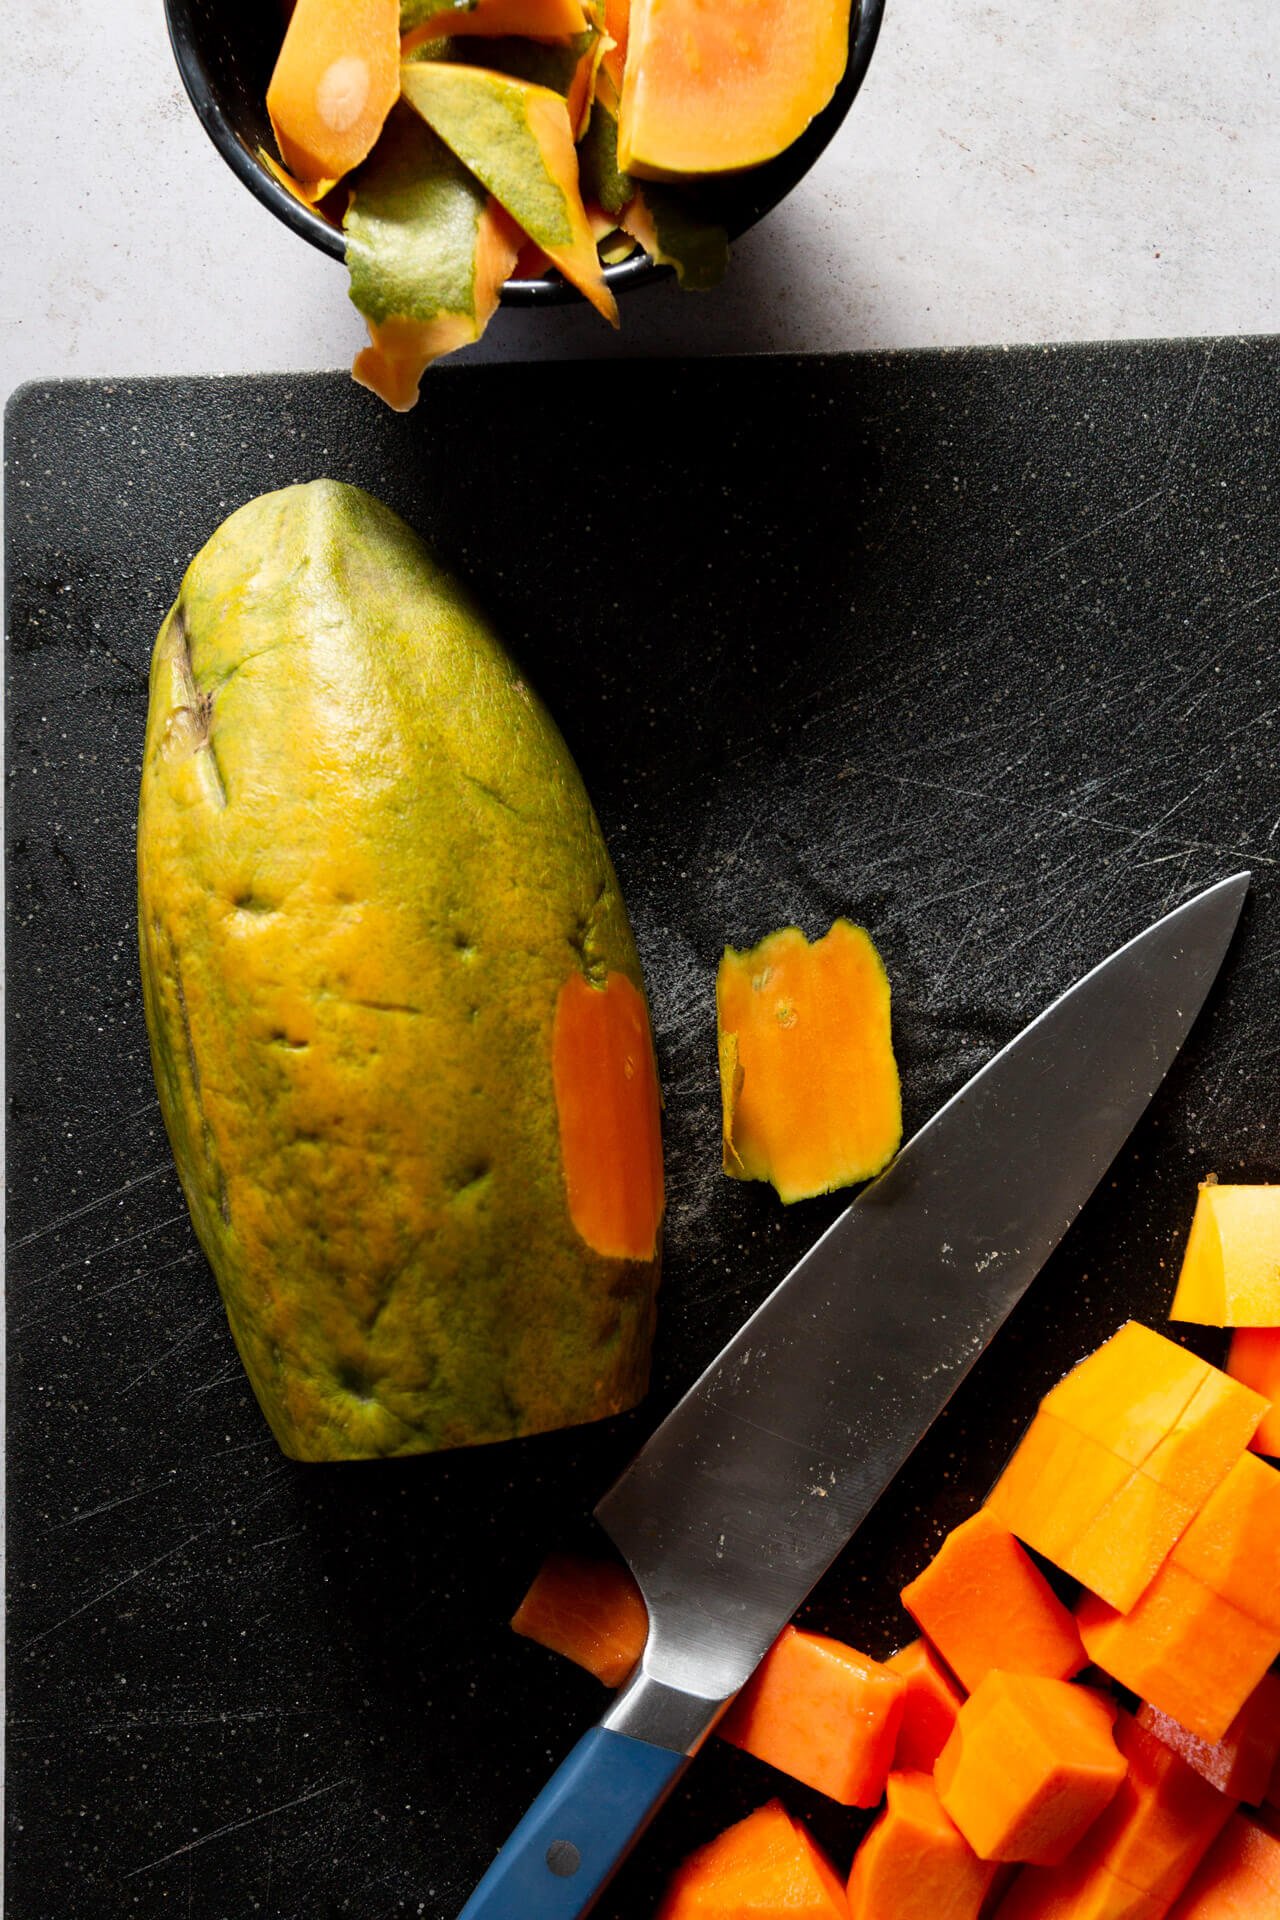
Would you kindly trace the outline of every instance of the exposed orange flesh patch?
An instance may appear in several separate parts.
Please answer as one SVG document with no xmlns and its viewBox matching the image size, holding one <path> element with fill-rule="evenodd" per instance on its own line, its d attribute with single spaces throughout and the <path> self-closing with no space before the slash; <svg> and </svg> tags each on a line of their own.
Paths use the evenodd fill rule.
<svg viewBox="0 0 1280 1920">
<path fill-rule="evenodd" d="M 478 227 L 473 287 L 474 307 L 471 313 L 441 314 L 425 322 L 395 315 L 380 323 L 366 318 L 371 344 L 356 355 L 352 371 L 356 381 L 380 396 L 394 411 L 409 411 L 417 403 L 422 376 L 435 359 L 478 340 L 498 306 L 503 285 L 514 272 L 523 238 L 514 221 L 491 195 Z"/>
<path fill-rule="evenodd" d="M 587 1669 L 611 1689 L 622 1685 L 641 1658 L 648 1635 L 647 1606 L 629 1570 L 619 1563 L 553 1553 L 543 1564 L 511 1622 L 512 1629 Z"/>
<path fill-rule="evenodd" d="M 613 44 L 604 51 L 601 64 L 608 75 L 616 93 L 620 96 L 623 85 L 628 41 L 631 0 L 604 0 L 604 22 L 606 35 Z"/>
<path fill-rule="evenodd" d="M 553 1075 L 568 1207 L 575 1227 L 589 1247 L 612 1258 L 648 1261 L 655 1256 L 664 1200 L 659 1091 L 645 998 L 625 975 L 611 971 L 603 987 L 596 987 L 578 972 L 568 977 L 559 993 L 553 1031 Z"/>
<path fill-rule="evenodd" d="M 267 108 L 285 164 L 296 180 L 305 184 L 338 180 L 368 156 L 399 93 L 399 0 L 297 0 L 267 91 Z"/>
<path fill-rule="evenodd" d="M 960 1710 L 956 1725 L 934 1771 L 942 1805 L 981 1859 L 1060 1865 L 1115 1794 L 1127 1768 L 1111 1734 L 1116 1708 L 1086 1688 L 1044 1677 L 991 1671 Z"/>
<path fill-rule="evenodd" d="M 843 1887 L 830 1862 L 805 1831 L 775 1799 L 691 1855 L 673 1875 L 656 1920 L 765 1920 L 765 1915 L 787 1920 L 848 1920 L 849 1910 Z"/>
<path fill-rule="evenodd" d="M 470 9 L 446 8 L 407 33 L 400 44 L 400 57 L 406 57 L 421 45 L 433 40 L 463 36 L 498 37 L 512 35 L 540 39 L 572 38 L 586 29 L 587 19 L 580 0 L 480 0 Z"/>
<path fill-rule="evenodd" d="M 1256 1431 L 1250 1444 L 1254 1451 L 1273 1457 L 1280 1457 L 1280 1327 L 1238 1328 L 1233 1335 L 1226 1370 L 1235 1379 L 1265 1397 L 1271 1404 Z"/>
<path fill-rule="evenodd" d="M 1064 1681 L 1080 1671 L 1087 1661 L 1073 1618 L 1018 1542 L 984 1508 L 948 1534 L 934 1559 L 902 1592 L 902 1602 L 965 1687 L 974 1691 L 990 1670 L 1043 1675 Z"/>
<path fill-rule="evenodd" d="M 1208 1182 L 1201 1185 L 1170 1317 L 1214 1326 L 1280 1327 L 1280 1185 L 1236 1185 Z"/>
<path fill-rule="evenodd" d="M 980 1861 L 942 1807 L 933 1781 L 926 1772 L 893 1772 L 887 1782 L 887 1807 L 870 1829 L 855 1855 L 847 1890 L 852 1920 L 976 1920 L 997 1869 L 995 1864 Z"/>
<path fill-rule="evenodd" d="M 619 161 L 624 170 L 640 173 L 683 174 L 717 173 L 757 165 L 789 147 L 832 96 L 848 61 L 849 0 L 821 0 L 816 7 L 797 0 L 722 0 L 714 7 L 695 0 L 633 0 L 629 16 L 619 131 Z"/>
<path fill-rule="evenodd" d="M 726 949 L 718 969 L 716 990 L 724 1141 L 724 1170 L 733 1177 L 770 1180 L 786 1203 L 871 1177 L 887 1164 L 901 1140 L 901 1095 L 891 1038 L 889 981 L 872 941 L 863 929 L 839 918 L 824 937 L 811 944 L 794 926 L 769 935 L 748 952 Z"/>
<path fill-rule="evenodd" d="M 881 1799 L 893 1757 L 905 1701 L 906 1683 L 899 1675 L 838 1641 L 787 1626 L 718 1727 L 724 1739 L 844 1805 L 873 1806 Z"/>
</svg>

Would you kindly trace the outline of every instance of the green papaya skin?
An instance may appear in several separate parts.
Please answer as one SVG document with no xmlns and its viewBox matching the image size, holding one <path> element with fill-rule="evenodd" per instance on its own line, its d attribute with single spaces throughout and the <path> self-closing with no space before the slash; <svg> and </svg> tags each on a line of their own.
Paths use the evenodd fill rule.
<svg viewBox="0 0 1280 1920">
<path fill-rule="evenodd" d="M 394 514 L 354 487 L 319 481 L 260 497 L 232 514 L 192 562 L 153 651 L 138 830 L 139 936 L 146 1017 L 163 1115 L 196 1232 L 220 1287 L 236 1345 L 270 1426 L 287 1455 L 312 1461 L 368 1458 L 501 1440 L 611 1415 L 636 1403 L 646 1386 L 659 1266 L 658 1226 L 650 1258 L 606 1258 L 576 1230 L 566 1197 L 551 1061 L 557 999 L 568 977 L 622 977 L 644 994 L 639 962 L 613 868 L 580 777 L 553 722 L 466 600 Z"/>
</svg>

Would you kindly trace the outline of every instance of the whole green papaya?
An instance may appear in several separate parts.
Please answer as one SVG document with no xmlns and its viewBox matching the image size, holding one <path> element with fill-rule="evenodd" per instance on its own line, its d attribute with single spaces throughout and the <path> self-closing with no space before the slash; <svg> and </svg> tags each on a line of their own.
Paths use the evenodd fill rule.
<svg viewBox="0 0 1280 1920">
<path fill-rule="evenodd" d="M 477 614 L 399 519 L 358 488 L 323 480 L 260 497 L 231 515 L 192 562 L 154 648 L 138 829 L 139 931 L 145 1006 L 161 1106 L 196 1232 L 213 1268 L 248 1376 L 281 1447 L 299 1459 L 359 1459 L 503 1439 L 609 1415 L 633 1404 L 645 1390 L 658 1277 L 662 1189 L 658 1091 L 639 961 L 609 856 L 576 768 L 553 722 Z"/>
</svg>

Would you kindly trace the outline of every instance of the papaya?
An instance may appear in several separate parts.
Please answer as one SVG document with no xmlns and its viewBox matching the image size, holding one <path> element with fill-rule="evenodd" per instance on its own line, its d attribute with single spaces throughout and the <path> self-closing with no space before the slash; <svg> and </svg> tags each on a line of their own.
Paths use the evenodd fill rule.
<svg viewBox="0 0 1280 1920">
<path fill-rule="evenodd" d="M 1202 1182 L 1170 1313 L 1170 1318 L 1215 1326 L 1280 1327 L 1280 1185 L 1239 1185 L 1209 1181 Z"/>
<path fill-rule="evenodd" d="M 509 216 L 424 122 L 407 107 L 396 106 L 374 153 L 352 177 L 352 192 L 344 222 L 352 301 L 365 317 L 371 344 L 356 356 L 352 375 L 396 410 L 405 412 L 416 404 L 421 377 L 434 360 L 479 338 L 498 306 L 502 285 L 514 269 L 523 236 Z"/>
<path fill-rule="evenodd" d="M 541 39 L 567 38 L 583 31 L 587 16 L 580 0 L 461 0 L 456 4 L 441 4 L 441 0 L 402 0 L 400 15 L 401 47 L 406 54 L 424 40 L 462 34 L 483 37 L 526 35 Z"/>
<path fill-rule="evenodd" d="M 588 204 L 595 203 L 659 264 L 673 266 L 683 288 L 693 291 L 708 290 L 718 284 L 728 267 L 729 249 L 727 230 L 704 213 L 691 188 L 639 183 L 619 167 L 617 147 L 617 104 L 610 76 L 603 71 L 597 76 L 596 95 L 579 148 L 580 181 Z"/>
<path fill-rule="evenodd" d="M 193 1223 L 222 1293 L 234 1339 L 269 1424 L 286 1453 L 306 1461 L 359 1459 L 501 1440 L 614 1414 L 638 1401 L 646 1384 L 659 1265 L 658 1092 L 639 963 L 614 870 L 582 782 L 548 712 L 460 590 L 398 518 L 359 489 L 324 479 L 257 498 L 231 515 L 192 562 L 154 646 L 138 825 L 139 942 L 146 1014 L 160 1103 Z M 642 1227 L 633 1200 L 573 1207 L 567 1190 L 554 1054 L 556 1018 L 583 981 L 593 997 L 592 1032 L 621 1031 L 593 1072 L 600 1191 L 620 1197 L 628 1184 L 615 1159 L 639 1166 L 650 1213 Z M 593 1177 L 579 1141 L 577 1179 Z M 638 1103 L 626 1076 L 649 1089 Z"/>
<path fill-rule="evenodd" d="M 1233 1332 L 1226 1369 L 1232 1378 L 1264 1396 L 1270 1404 L 1250 1443 L 1253 1450 L 1271 1457 L 1280 1457 L 1280 1327 L 1242 1327 Z"/>
<path fill-rule="evenodd" d="M 306 184 L 338 180 L 368 156 L 398 96 L 400 45 L 398 0 L 345 0 L 341 6 L 330 0 L 298 0 L 289 22 L 267 92 L 268 113 L 285 165 L 298 182 Z"/>
<path fill-rule="evenodd" d="M 838 918 L 823 937 L 813 943 L 795 926 L 772 932 L 746 952 L 726 947 L 717 972 L 716 1003 L 722 1106 L 723 1170 L 733 1178 L 769 1180 L 785 1204 L 870 1178 L 886 1165 L 898 1148 L 902 1130 L 901 1095 L 891 1036 L 889 979 L 866 930 Z"/>
<path fill-rule="evenodd" d="M 475 67 L 432 61 L 410 61 L 401 66 L 403 96 L 515 219 L 526 234 L 612 324 L 617 325 L 616 303 L 607 287 L 582 202 L 573 132 L 565 99 L 549 89 Z"/>
<path fill-rule="evenodd" d="M 620 116 L 620 159 L 626 171 L 653 177 L 719 174 L 761 164 L 790 146 L 831 98 L 847 66 L 850 0 L 821 0 L 815 8 L 794 0 L 724 0 L 713 8 L 698 0 L 631 0 Z"/>
<path fill-rule="evenodd" d="M 463 37 L 422 41 L 406 56 L 411 62 L 442 61 L 449 64 L 482 65 L 484 70 L 546 88 L 565 99 L 575 141 L 585 133 L 590 116 L 596 76 L 605 43 L 603 32 L 592 20 L 582 32 L 569 39 L 551 43 L 516 35 L 490 38 L 480 50 Z"/>
</svg>

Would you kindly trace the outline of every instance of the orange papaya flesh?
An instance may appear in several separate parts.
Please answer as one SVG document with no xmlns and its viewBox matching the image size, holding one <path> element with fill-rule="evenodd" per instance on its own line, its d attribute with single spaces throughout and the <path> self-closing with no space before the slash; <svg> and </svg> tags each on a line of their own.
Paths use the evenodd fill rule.
<svg viewBox="0 0 1280 1920">
<path fill-rule="evenodd" d="M 1167 1561 L 1128 1614 L 1118 1612 L 1096 1596 L 1083 1595 L 1077 1607 L 1077 1621 L 1088 1656 L 1100 1669 L 1207 1741 L 1219 1741 L 1280 1651 L 1280 1633 L 1261 1625 L 1178 1566 Z"/>
<path fill-rule="evenodd" d="M 352 300 L 365 316 L 371 344 L 355 357 L 353 376 L 399 412 L 416 405 L 421 377 L 432 361 L 479 338 L 498 306 L 502 285 L 515 266 L 520 236 L 509 216 L 417 115 L 400 106 L 390 116 L 374 155 L 353 175 L 351 197 L 344 223 Z"/>
<path fill-rule="evenodd" d="M 339 184 L 333 179 L 322 179 L 309 183 L 298 180 L 271 154 L 263 147 L 259 146 L 257 150 L 258 158 L 286 190 L 303 205 L 313 209 Z"/>
<path fill-rule="evenodd" d="M 904 1680 L 906 1687 L 902 1719 L 892 1764 L 895 1772 L 931 1771 L 954 1725 L 964 1695 L 923 1639 L 916 1639 L 885 1662 L 886 1667 Z"/>
<path fill-rule="evenodd" d="M 882 1797 L 902 1718 L 907 1684 L 898 1676 L 843 1643 L 787 1626 L 718 1727 L 722 1738 L 844 1805 L 873 1806 Z"/>
<path fill-rule="evenodd" d="M 1088 1434 L 1043 1411 L 1037 1415 L 986 1502 L 987 1510 L 1025 1543 L 1122 1610 L 1132 1605 L 1152 1578 L 1194 1510 Z"/>
<path fill-rule="evenodd" d="M 722 173 L 760 164 L 789 147 L 833 95 L 848 61 L 849 0 L 825 0 L 817 7 L 801 7 L 798 0 L 723 0 L 714 9 L 689 0 L 632 0 L 628 22 L 620 127 L 621 162 L 631 172 L 661 176 Z"/>
<path fill-rule="evenodd" d="M 1184 1412 L 1142 1465 L 1143 1471 L 1198 1508 L 1217 1487 L 1244 1447 L 1248 1446 L 1267 1407 L 1264 1399 L 1216 1367 L 1209 1368 Z"/>
<path fill-rule="evenodd" d="M 1083 1668 L 1087 1661 L 1073 1617 L 1014 1538 L 987 1510 L 980 1510 L 948 1535 L 932 1561 L 901 1593 L 903 1604 L 957 1677 L 971 1693 L 993 1667 L 1066 1680 Z"/>
<path fill-rule="evenodd" d="M 1280 1457 L 1280 1327 L 1242 1327 L 1233 1332 L 1226 1369 L 1231 1377 L 1264 1397 L 1270 1404 L 1250 1442 L 1251 1449 L 1267 1456 Z"/>
<path fill-rule="evenodd" d="M 996 1870 L 996 1863 L 980 1861 L 943 1808 L 929 1773 L 896 1771 L 887 1778 L 887 1805 L 870 1829 L 855 1854 L 847 1889 L 851 1920 L 977 1920 Z"/>
<path fill-rule="evenodd" d="M 607 42 L 602 61 L 602 66 L 619 98 L 624 82 L 631 0 L 604 0 L 604 25 Z"/>
<path fill-rule="evenodd" d="M 585 1668 L 610 1688 L 620 1687 L 641 1659 L 648 1633 L 648 1615 L 643 1597 L 628 1569 L 622 1563 L 554 1553 L 544 1562 L 511 1621 L 512 1629 Z"/>
<path fill-rule="evenodd" d="M 574 1226 L 589 1247 L 612 1258 L 651 1261 L 656 1252 L 664 1205 L 659 1089 L 644 995 L 625 974 L 612 970 L 596 981 L 576 972 L 566 979 L 558 996 L 553 1033 L 553 1075 L 567 1202 Z"/>
<path fill-rule="evenodd" d="M 1165 1920 L 1169 1904 L 1128 1884 L 1088 1857 L 1088 1838 L 1060 1868 L 1023 1868 L 1009 1891 L 994 1910 L 993 1920 Z"/>
<path fill-rule="evenodd" d="M 464 35 L 486 38 L 521 35 L 544 40 L 566 39 L 582 32 L 588 21 L 581 0 L 465 0 L 459 5 L 440 5 L 438 0 L 405 0 L 400 9 L 401 57 L 406 57 L 426 41 Z"/>
<path fill-rule="evenodd" d="M 1169 1317 L 1215 1326 L 1280 1327 L 1280 1185 L 1230 1185 L 1211 1181 L 1202 1183 Z"/>
<path fill-rule="evenodd" d="M 1266 1800 L 1274 1770 L 1280 1760 L 1280 1674 L 1267 1673 L 1237 1714 L 1219 1742 L 1207 1742 L 1147 1702 L 1139 1708 L 1137 1724 L 1179 1757 L 1199 1776 L 1222 1794 L 1257 1806 Z"/>
<path fill-rule="evenodd" d="M 1127 1774 L 1115 1796 L 1068 1864 L 1082 1857 L 1132 1887 L 1169 1905 L 1177 1897 L 1234 1809 L 1235 1802 L 1191 1769 L 1184 1756 L 1169 1748 L 1129 1714 L 1119 1714 L 1115 1729 L 1116 1743 L 1127 1763 Z"/>
<path fill-rule="evenodd" d="M 582 202 L 573 133 L 565 100 L 550 90 L 475 67 L 430 61 L 405 63 L 400 70 L 404 97 L 511 215 L 531 241 L 540 246 L 560 270 L 612 324 L 617 325 L 616 305 L 607 287 Z"/>
<path fill-rule="evenodd" d="M 329 0 L 298 0 L 285 34 L 267 92 L 268 112 L 285 165 L 296 180 L 305 184 L 338 180 L 367 158 L 399 94 L 400 20 L 398 0 L 346 0 L 338 7 Z"/>
<path fill-rule="evenodd" d="M 1055 1866 L 1063 1862 L 1116 1793 L 1127 1767 L 1111 1733 L 1116 1707 L 1087 1688 L 1042 1676 L 991 1671 L 960 1709 L 954 1730 L 935 1767 L 935 1781 L 943 1806 L 978 1855 L 983 1859 Z"/>
<path fill-rule="evenodd" d="M 674 1874 L 658 1911 L 657 1920 L 848 1920 L 848 1905 L 842 1885 L 830 1862 L 804 1828 L 774 1799 L 692 1854 Z"/>
<path fill-rule="evenodd" d="M 1201 1508 L 1171 1552 L 1171 1562 L 1280 1639 L 1280 1472 L 1253 1453 L 1244 1453 Z"/>
<path fill-rule="evenodd" d="M 716 988 L 724 1142 L 723 1170 L 735 1178 L 769 1180 L 787 1203 L 872 1177 L 891 1159 L 901 1139 L 901 1096 L 890 1035 L 890 982 L 867 932 L 839 918 L 824 937 L 812 944 L 793 926 L 768 935 L 748 952 L 726 948 L 718 970 Z"/>
<path fill-rule="evenodd" d="M 1240 1813 L 1227 1824 L 1214 1847 L 1206 1856 L 1189 1886 L 1169 1915 L 1169 1920 L 1273 1920 L 1280 1911 L 1280 1838 Z"/>
<path fill-rule="evenodd" d="M 1042 1401 L 1043 1410 L 1092 1436 L 1133 1467 L 1142 1467 L 1183 1416 L 1210 1369 L 1208 1363 L 1137 1321 L 1129 1321 L 1107 1342 L 1075 1367 Z"/>
</svg>

